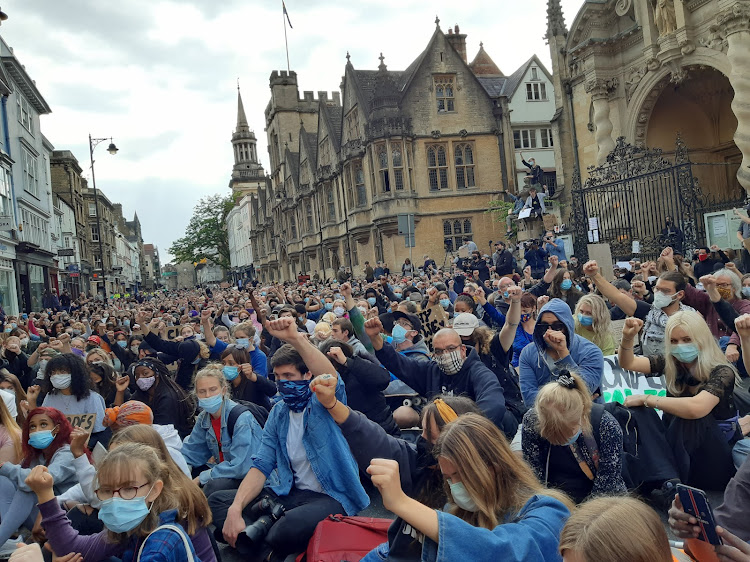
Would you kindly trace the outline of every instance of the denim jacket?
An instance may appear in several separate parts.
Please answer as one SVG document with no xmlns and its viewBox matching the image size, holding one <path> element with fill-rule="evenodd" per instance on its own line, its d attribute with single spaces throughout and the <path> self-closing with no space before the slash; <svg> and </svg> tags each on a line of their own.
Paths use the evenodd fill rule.
<svg viewBox="0 0 750 562">
<path fill-rule="evenodd" d="M 561 558 L 558 551 L 560 533 L 569 515 L 569 509 L 555 498 L 543 495 L 536 495 L 529 499 L 516 516 L 507 519 L 492 530 L 473 526 L 452 514 L 438 511 L 439 543 L 424 537 L 420 562 L 467 560 L 474 562 L 493 562 L 500 560 L 507 562 L 559 562 Z M 413 559 L 407 555 L 391 555 L 388 543 L 384 543 L 366 555 L 361 562 L 375 562 L 387 560 L 394 562 L 405 562 Z M 408 537 L 407 529 L 398 529 L 398 533 Z M 389 532 L 389 539 L 394 539 L 393 525 Z"/>
<path fill-rule="evenodd" d="M 303 422 L 305 431 L 302 440 L 307 457 L 314 473 L 326 494 L 341 503 L 348 515 L 354 515 L 369 505 L 369 498 L 361 484 L 357 465 L 341 430 L 314 394 L 304 410 Z M 281 400 L 272 409 L 265 425 L 260 449 L 253 457 L 251 466 L 259 470 L 268 477 L 274 468 L 278 469 L 280 483 L 275 485 L 271 482 L 266 483 L 275 493 L 282 496 L 288 495 L 294 484 L 294 477 L 286 446 L 289 424 L 289 407 Z M 340 402 L 346 404 L 345 384 L 339 377 L 336 389 L 336 396 Z"/>
<path fill-rule="evenodd" d="M 200 473 L 199 478 L 201 485 L 205 485 L 209 480 L 220 478 L 243 479 L 251 467 L 252 456 L 258 451 L 263 434 L 263 430 L 250 411 L 242 413 L 237 419 L 232 437 L 228 434 L 227 423 L 229 413 L 236 403 L 225 397 L 222 407 L 221 418 L 221 450 L 225 461 L 214 464 L 211 468 Z M 220 459 L 219 446 L 212 425 L 210 413 L 201 410 L 191 433 L 185 438 L 181 452 L 190 467 L 199 467 L 207 464 L 210 458 Z"/>
</svg>

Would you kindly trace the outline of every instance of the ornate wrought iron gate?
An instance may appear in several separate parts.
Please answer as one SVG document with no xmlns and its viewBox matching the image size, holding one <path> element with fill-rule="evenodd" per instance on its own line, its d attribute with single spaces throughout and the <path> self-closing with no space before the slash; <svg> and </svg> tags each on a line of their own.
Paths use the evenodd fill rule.
<svg viewBox="0 0 750 562">
<path fill-rule="evenodd" d="M 705 241 L 704 211 L 710 210 L 726 209 L 743 204 L 743 200 L 727 201 L 722 204 L 707 203 L 693 175 L 687 147 L 678 135 L 673 162 L 664 156 L 661 149 L 640 148 L 626 143 L 624 137 L 618 137 L 615 148 L 602 166 L 589 168 L 587 181 L 581 186 L 580 173 L 574 173 L 572 195 L 572 219 L 574 223 L 574 244 L 576 255 L 584 258 L 588 255 L 587 244 L 596 236 L 599 242 L 609 244 L 614 259 L 629 259 L 633 254 L 633 241 L 639 241 L 641 259 L 655 259 L 666 245 L 673 245 L 679 252 L 691 250 Z M 681 236 L 665 236 L 666 218 L 670 216 L 681 232 Z M 598 227 L 596 234 L 590 231 L 593 226 Z"/>
</svg>

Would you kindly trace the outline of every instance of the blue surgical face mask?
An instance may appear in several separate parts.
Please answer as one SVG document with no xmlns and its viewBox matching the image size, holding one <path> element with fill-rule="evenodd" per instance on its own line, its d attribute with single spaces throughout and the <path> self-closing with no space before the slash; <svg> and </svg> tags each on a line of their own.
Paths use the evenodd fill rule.
<svg viewBox="0 0 750 562">
<path fill-rule="evenodd" d="M 236 366 L 224 366 L 222 370 L 225 377 L 227 381 L 232 381 L 236 379 L 239 374 L 239 368 Z"/>
<path fill-rule="evenodd" d="M 398 299 L 400 299 L 402 295 L 402 293 L 400 292 L 394 292 L 394 296 Z"/>
<path fill-rule="evenodd" d="M 503 294 L 503 299 L 508 299 L 509 297 L 510 296 L 508 291 L 504 291 Z"/>
<path fill-rule="evenodd" d="M 409 332 L 404 327 L 398 324 L 395 324 L 392 331 L 392 338 L 394 344 L 400 344 L 404 342 L 406 338 L 406 334 Z"/>
<path fill-rule="evenodd" d="M 128 319 L 126 319 L 123 321 L 123 325 L 127 327 L 131 326 L 130 325 L 130 320 Z"/>
<path fill-rule="evenodd" d="M 592 326 L 593 324 L 593 317 L 589 315 L 585 315 L 580 313 L 578 313 L 577 317 L 580 325 L 585 326 Z"/>
<path fill-rule="evenodd" d="M 311 381 L 305 380 L 276 380 L 277 387 L 286 405 L 294 412 L 298 413 L 304 410 L 308 403 L 312 393 L 309 385 Z"/>
<path fill-rule="evenodd" d="M 575 443 L 578 439 L 582 432 L 581 428 L 576 432 L 576 434 L 571 437 L 565 444 L 566 445 L 571 445 Z"/>
<path fill-rule="evenodd" d="M 750 298 L 750 287 L 742 287 L 741 291 L 743 296 Z"/>
<path fill-rule="evenodd" d="M 441 299 L 440 302 L 441 306 L 445 309 L 449 308 L 451 304 L 451 303 L 450 299 Z"/>
<path fill-rule="evenodd" d="M 110 498 L 101 502 L 98 517 L 107 529 L 115 533 L 126 533 L 132 530 L 140 524 L 150 512 L 150 508 L 146 504 L 146 496 L 141 496 L 128 500 L 117 497 Z"/>
<path fill-rule="evenodd" d="M 235 341 L 235 347 L 239 348 L 240 349 L 249 349 L 250 343 L 250 342 L 249 338 L 237 338 Z"/>
<path fill-rule="evenodd" d="M 126 348 L 127 346 L 127 341 L 125 340 L 118 340 L 116 344 L 122 348 Z"/>
<path fill-rule="evenodd" d="M 572 288 L 572 281 L 569 279 L 564 279 L 561 284 L 561 289 L 566 290 L 568 290 Z"/>
<path fill-rule="evenodd" d="M 213 414 L 219 411 L 223 402 L 223 394 L 218 394 L 213 396 L 199 399 L 199 406 L 210 414 Z"/>
<path fill-rule="evenodd" d="M 448 480 L 451 495 L 455 504 L 460 508 L 472 512 L 477 512 L 479 508 L 469 494 L 462 482 L 454 483 Z"/>
<path fill-rule="evenodd" d="M 30 434 L 28 441 L 29 445 L 35 449 L 40 450 L 44 450 L 54 441 L 55 437 L 50 430 L 41 430 Z"/>
<path fill-rule="evenodd" d="M 327 311 L 331 311 L 333 308 L 333 303 L 331 302 L 326 302 L 325 304 L 325 308 Z"/>
<path fill-rule="evenodd" d="M 308 303 L 310 299 L 309 297 L 305 297 L 304 300 L 305 303 Z"/>
<path fill-rule="evenodd" d="M 699 349 L 695 344 L 689 343 L 684 344 L 678 344 L 672 347 L 671 353 L 674 358 L 683 363 L 691 363 L 696 360 L 699 354 Z"/>
<path fill-rule="evenodd" d="M 367 301 L 370 305 L 371 306 L 375 306 L 377 301 L 378 300 L 374 297 L 369 297 L 368 296 Z"/>
</svg>

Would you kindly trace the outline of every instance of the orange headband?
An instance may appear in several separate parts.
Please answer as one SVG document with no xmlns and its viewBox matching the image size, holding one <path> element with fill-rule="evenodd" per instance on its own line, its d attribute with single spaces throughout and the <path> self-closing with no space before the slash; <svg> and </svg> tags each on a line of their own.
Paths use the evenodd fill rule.
<svg viewBox="0 0 750 562">
<path fill-rule="evenodd" d="M 438 411 L 438 412 L 446 424 L 455 420 L 459 417 L 454 410 L 446 403 L 442 399 L 438 398 L 434 402 Z"/>
</svg>

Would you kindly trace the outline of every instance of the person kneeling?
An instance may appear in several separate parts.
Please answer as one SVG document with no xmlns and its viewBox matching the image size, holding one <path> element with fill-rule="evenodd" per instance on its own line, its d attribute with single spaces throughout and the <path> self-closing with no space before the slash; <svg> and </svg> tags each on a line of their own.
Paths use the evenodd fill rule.
<svg viewBox="0 0 750 562">
<path fill-rule="evenodd" d="M 271 549 L 276 556 L 300 552 L 304 550 L 318 523 L 329 515 L 340 513 L 354 515 L 369 505 L 369 499 L 360 482 L 356 463 L 340 430 L 316 397 L 312 397 L 310 382 L 314 374 L 336 378 L 335 369 L 325 355 L 307 341 L 307 336 L 297 331 L 293 318 L 281 318 L 266 323 L 266 328 L 271 335 L 287 342 L 273 355 L 271 363 L 283 401 L 274 406 L 265 425 L 260 449 L 253 457 L 250 470 L 237 491 L 216 492 L 209 498 L 217 530 L 222 529 L 223 539 L 244 554 L 264 554 Z M 339 378 L 335 397 L 342 403 L 346 402 L 343 382 Z M 279 482 L 264 490 L 264 483 L 278 469 Z M 265 526 L 265 544 L 259 544 L 264 534 L 258 526 Z M 248 525 L 259 514 L 259 525 Z"/>
</svg>

